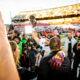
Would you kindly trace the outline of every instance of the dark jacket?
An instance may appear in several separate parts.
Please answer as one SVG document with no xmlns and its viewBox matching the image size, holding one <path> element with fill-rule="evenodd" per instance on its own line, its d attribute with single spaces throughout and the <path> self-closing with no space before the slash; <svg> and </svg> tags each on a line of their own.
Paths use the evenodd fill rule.
<svg viewBox="0 0 80 80">
<path fill-rule="evenodd" d="M 29 71 L 25 68 L 21 67 L 16 68 L 18 69 L 19 77 L 20 75 L 20 80 L 30 80 L 36 77 L 36 73 L 34 72 Z"/>
<path fill-rule="evenodd" d="M 52 70 L 50 67 L 49 60 L 55 55 L 57 55 L 55 54 L 59 51 L 53 51 L 55 52 L 51 52 L 50 55 L 42 59 L 40 63 L 38 75 L 38 80 L 48 80 L 57 79 L 55 80 L 59 79 L 64 80 L 67 78 L 67 80 L 71 80 L 71 75 L 70 66 L 70 62 L 68 58 L 66 58 L 68 57 L 64 58 L 64 60 L 60 69 L 61 70 Z"/>
<path fill-rule="evenodd" d="M 79 43 L 76 43 L 73 48 L 74 54 L 75 52 L 74 60 L 73 69 L 73 73 L 76 79 L 76 74 L 77 68 L 80 63 L 80 48 L 78 51 L 77 49 L 78 45 L 79 47 L 80 45 L 77 44 Z M 80 76 L 79 77 L 80 79 Z"/>
<path fill-rule="evenodd" d="M 21 55 L 21 60 L 20 61 L 21 67 L 24 67 L 29 68 L 31 63 L 30 62 L 30 57 L 28 55 L 24 54 Z"/>
<path fill-rule="evenodd" d="M 35 56 L 35 52 L 32 48 L 32 50 L 28 50 L 28 54 L 30 58 L 31 66 L 34 66 L 35 64 L 36 59 Z"/>
<path fill-rule="evenodd" d="M 76 43 L 73 48 L 73 50 L 75 54 L 76 57 L 80 58 L 80 48 L 78 51 L 77 49 L 78 43 Z M 80 46 L 80 45 L 79 44 L 79 46 Z"/>
</svg>

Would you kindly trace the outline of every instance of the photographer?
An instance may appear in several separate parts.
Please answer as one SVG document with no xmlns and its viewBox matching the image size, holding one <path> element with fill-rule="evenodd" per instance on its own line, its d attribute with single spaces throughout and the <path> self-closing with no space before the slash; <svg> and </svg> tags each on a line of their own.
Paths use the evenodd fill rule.
<svg viewBox="0 0 80 80">
<path fill-rule="evenodd" d="M 73 68 L 74 73 L 75 77 L 77 73 L 77 68 L 80 62 L 80 38 L 79 38 L 77 43 L 74 45 L 73 50 L 75 54 L 74 59 L 74 63 Z"/>
</svg>

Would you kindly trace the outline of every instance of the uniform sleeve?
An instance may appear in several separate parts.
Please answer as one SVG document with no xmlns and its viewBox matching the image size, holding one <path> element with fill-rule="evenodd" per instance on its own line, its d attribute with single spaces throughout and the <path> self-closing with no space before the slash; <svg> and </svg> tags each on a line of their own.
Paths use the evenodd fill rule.
<svg viewBox="0 0 80 80">
<path fill-rule="evenodd" d="M 44 47 L 45 43 L 45 39 L 41 38 L 40 41 L 39 45 L 43 47 Z"/>
</svg>

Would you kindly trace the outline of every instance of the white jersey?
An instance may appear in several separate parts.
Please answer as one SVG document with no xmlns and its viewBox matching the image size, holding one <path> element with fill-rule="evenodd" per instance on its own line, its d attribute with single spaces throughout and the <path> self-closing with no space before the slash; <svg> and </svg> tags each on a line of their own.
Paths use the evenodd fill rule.
<svg viewBox="0 0 80 80">
<path fill-rule="evenodd" d="M 43 49 L 41 50 L 45 50 L 44 56 L 47 56 L 50 52 L 50 47 L 49 46 L 45 46 L 45 38 L 41 38 L 40 41 L 40 47 L 41 45 Z"/>
<path fill-rule="evenodd" d="M 44 47 L 45 45 L 45 38 L 41 38 L 40 41 L 40 46 Z"/>
<path fill-rule="evenodd" d="M 45 56 L 49 55 L 51 51 L 50 52 L 50 47 L 48 46 L 46 46 L 42 49 L 45 50 L 44 56 Z"/>
</svg>

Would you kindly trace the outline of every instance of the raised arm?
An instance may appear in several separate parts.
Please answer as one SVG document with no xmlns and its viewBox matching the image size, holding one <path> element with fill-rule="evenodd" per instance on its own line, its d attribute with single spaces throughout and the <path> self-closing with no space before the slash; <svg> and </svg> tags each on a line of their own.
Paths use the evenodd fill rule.
<svg viewBox="0 0 80 80">
<path fill-rule="evenodd" d="M 40 39 L 39 39 L 37 34 L 34 30 L 32 33 L 32 37 L 33 37 L 37 44 L 40 44 Z"/>
<path fill-rule="evenodd" d="M 8 41 L 7 36 L 6 29 L 2 19 L 1 12 L 0 14 L 0 74 L 1 72 L 0 76 L 0 80 L 19 80 L 18 72 L 17 71 L 16 66 L 14 62 L 13 56 L 11 50 L 10 45 Z"/>
</svg>

